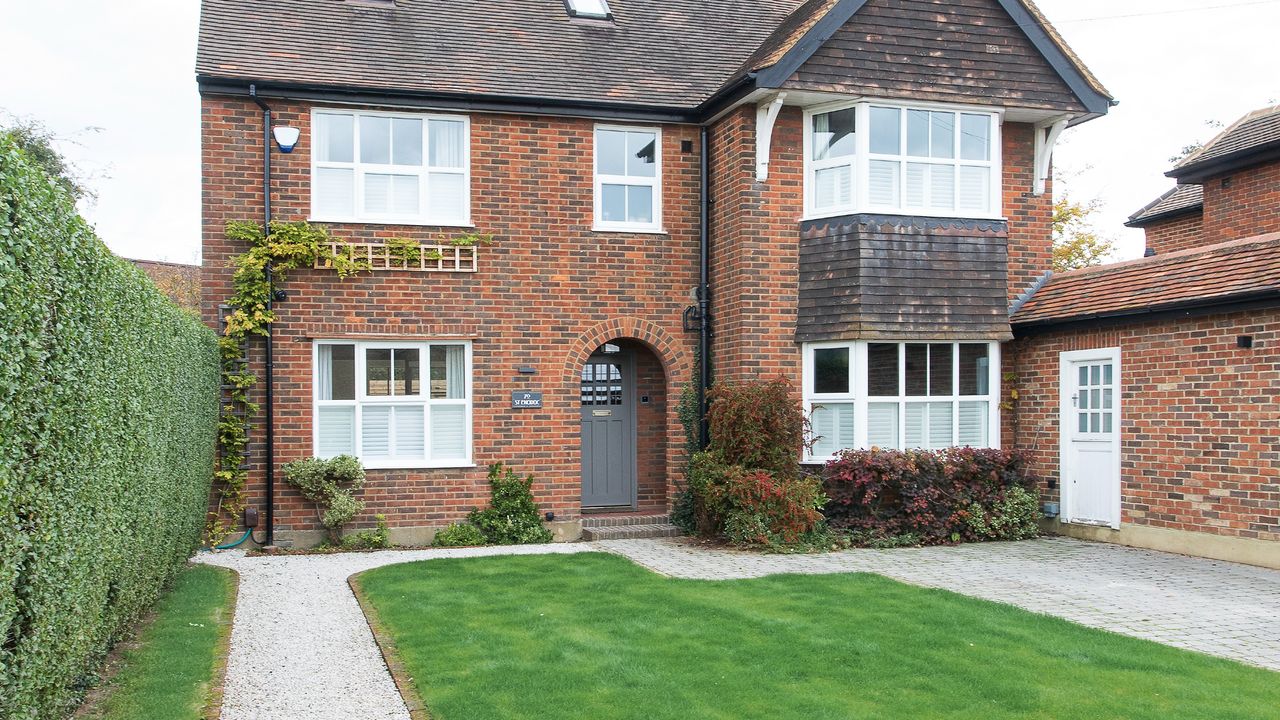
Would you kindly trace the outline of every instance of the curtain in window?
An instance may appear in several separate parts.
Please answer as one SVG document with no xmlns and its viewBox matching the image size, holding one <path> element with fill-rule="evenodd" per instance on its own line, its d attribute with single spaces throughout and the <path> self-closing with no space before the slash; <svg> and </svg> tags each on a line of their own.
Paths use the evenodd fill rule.
<svg viewBox="0 0 1280 720">
<path fill-rule="evenodd" d="M 429 163 L 432 167 L 453 168 L 463 168 L 464 147 L 463 142 L 463 122 L 444 120 L 429 120 Z"/>
<path fill-rule="evenodd" d="M 446 346 L 446 360 L 448 397 L 452 399 L 462 399 L 465 394 L 465 355 L 463 346 Z"/>
</svg>

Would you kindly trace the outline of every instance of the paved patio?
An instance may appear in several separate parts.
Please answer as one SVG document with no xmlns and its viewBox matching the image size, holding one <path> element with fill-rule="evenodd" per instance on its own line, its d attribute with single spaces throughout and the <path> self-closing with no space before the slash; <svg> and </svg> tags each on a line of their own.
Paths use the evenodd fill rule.
<svg viewBox="0 0 1280 720">
<path fill-rule="evenodd" d="M 849 551 L 820 555 L 768 555 L 704 548 L 678 540 L 624 540 L 558 545 L 248 558 L 238 551 L 201 555 L 197 561 L 236 569 L 240 574 L 240 595 L 233 629 L 222 716 L 224 720 L 278 720 L 298 718 L 391 718 L 405 720 L 409 718 L 346 580 L 352 574 L 387 564 L 452 557 L 605 551 L 625 556 L 645 567 L 670 576 L 707 579 L 751 578 L 776 573 L 874 572 L 906 582 L 1007 603 L 1091 626 L 1228 658 L 1280 671 L 1280 571 L 1060 538 L 1011 543 L 988 543 L 955 547 Z"/>
</svg>

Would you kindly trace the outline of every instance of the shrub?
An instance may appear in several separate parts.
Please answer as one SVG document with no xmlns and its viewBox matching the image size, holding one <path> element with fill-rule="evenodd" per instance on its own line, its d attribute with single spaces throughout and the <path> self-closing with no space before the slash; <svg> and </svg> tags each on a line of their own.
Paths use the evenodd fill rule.
<svg viewBox="0 0 1280 720">
<path fill-rule="evenodd" d="M 1015 485 L 1007 488 L 1003 498 L 996 501 L 987 509 L 977 502 L 970 505 L 966 521 L 975 534 L 982 538 L 998 540 L 1014 540 L 1032 538 L 1039 535 L 1039 497 L 1019 486 Z"/>
<path fill-rule="evenodd" d="M 737 544 L 781 548 L 799 543 L 820 526 L 823 518 L 821 510 L 825 501 L 819 480 L 811 477 L 779 478 L 764 470 L 745 470 L 738 466 L 729 466 L 724 483 L 713 486 L 712 492 L 723 509 L 723 534 L 729 541 Z"/>
<path fill-rule="evenodd" d="M 833 528 L 850 531 L 862 536 L 885 539 L 908 536 L 918 538 L 922 544 L 978 540 L 991 536 L 977 530 L 969 521 L 975 505 L 984 512 L 984 523 L 993 508 L 1000 508 L 1014 487 L 1026 492 L 1034 487 L 1034 478 L 1027 472 L 1023 458 L 1015 453 L 1000 450 L 955 448 L 936 451 L 912 450 L 872 450 L 844 451 L 825 467 L 824 488 L 830 499 L 823 513 Z M 1023 502 L 998 511 L 1001 523 L 1023 528 L 1012 516 L 1025 509 L 1025 498 L 1014 495 Z M 1034 495 L 1030 517 L 1034 518 Z"/>
<path fill-rule="evenodd" d="M 795 477 L 799 471 L 798 459 L 805 442 L 806 418 L 794 388 L 784 376 L 772 380 L 737 383 L 721 383 L 714 386 L 709 393 L 708 423 L 712 449 L 719 451 L 727 463 L 753 469 L 762 469 L 783 477 Z"/>
<path fill-rule="evenodd" d="M 484 510 L 473 510 L 467 518 L 483 535 L 487 544 L 503 545 L 540 543 L 549 542 L 552 538 L 552 533 L 543 526 L 531 490 L 533 479 L 531 475 L 522 480 L 514 471 L 499 463 L 490 466 L 488 475 L 492 496 L 490 507 Z"/>
<path fill-rule="evenodd" d="M 371 530 L 360 531 L 343 537 L 341 543 L 342 549 L 361 550 L 383 549 L 391 547 L 388 527 L 385 515 L 378 513 L 375 517 L 376 527 Z"/>
<path fill-rule="evenodd" d="M 288 483 L 296 487 L 305 498 L 315 503 L 318 518 L 328 533 L 328 544 L 342 545 L 341 531 L 343 527 L 362 511 L 364 505 L 354 497 L 353 493 L 362 487 L 365 480 L 365 473 L 359 460 L 349 455 L 341 455 L 330 459 L 310 458 L 287 463 L 282 466 L 282 471 Z"/>
<path fill-rule="evenodd" d="M 113 255 L 75 210 L 73 199 L 0 132 L 0 632 L 0 717 L 15 720 L 66 717 L 108 649 L 169 585 L 198 544 L 209 497 L 218 406 L 218 355 L 215 334 L 167 299 L 137 267 Z"/>
<path fill-rule="evenodd" d="M 474 525 L 470 523 L 455 523 L 438 532 L 433 539 L 433 545 L 437 547 L 454 547 L 477 546 L 486 544 L 485 535 Z"/>
<path fill-rule="evenodd" d="M 713 388 L 708 416 L 711 444 L 707 451 L 694 454 L 690 460 L 687 495 L 679 512 L 682 525 L 708 537 L 721 536 L 736 544 L 782 549 L 800 544 L 811 544 L 822 525 L 821 509 L 825 501 L 819 480 L 801 475 L 798 459 L 804 443 L 805 421 L 803 410 L 789 382 L 781 377 L 775 380 L 719 385 Z"/>
</svg>

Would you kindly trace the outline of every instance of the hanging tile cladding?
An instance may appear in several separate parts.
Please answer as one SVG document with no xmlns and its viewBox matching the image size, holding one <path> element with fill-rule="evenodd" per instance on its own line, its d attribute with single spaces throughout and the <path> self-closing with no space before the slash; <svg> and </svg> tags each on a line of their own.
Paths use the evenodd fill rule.
<svg viewBox="0 0 1280 720">
<path fill-rule="evenodd" d="M 1007 313 L 1007 225 L 1004 221 L 947 219 L 868 215 L 852 216 L 804 222 L 801 229 L 799 301 L 796 340 L 801 342 L 875 338 L 898 339 L 951 338 L 1004 340 L 1011 337 Z"/>
<path fill-rule="evenodd" d="M 920 0 L 870 0 L 785 83 L 787 88 L 865 94 L 874 96 L 991 105 L 1009 105 L 1078 112 L 1085 107 L 996 0 L 959 0 L 945 4 Z"/>
</svg>

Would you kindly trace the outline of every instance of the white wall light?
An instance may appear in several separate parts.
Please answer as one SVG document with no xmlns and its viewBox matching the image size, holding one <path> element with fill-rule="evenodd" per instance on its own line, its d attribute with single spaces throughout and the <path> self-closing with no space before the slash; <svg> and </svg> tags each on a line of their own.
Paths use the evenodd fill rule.
<svg viewBox="0 0 1280 720">
<path fill-rule="evenodd" d="M 300 129 L 286 126 L 278 126 L 273 128 L 273 136 L 280 150 L 285 153 L 291 153 L 298 141 L 300 136 Z"/>
</svg>

